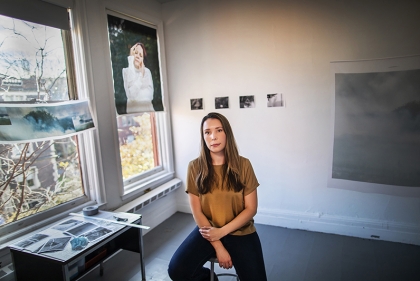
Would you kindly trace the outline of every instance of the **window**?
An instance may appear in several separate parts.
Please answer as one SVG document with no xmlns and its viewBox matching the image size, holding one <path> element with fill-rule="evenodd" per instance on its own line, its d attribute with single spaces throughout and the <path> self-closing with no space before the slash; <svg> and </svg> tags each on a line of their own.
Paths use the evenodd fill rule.
<svg viewBox="0 0 420 281">
<path fill-rule="evenodd" d="M 9 233 L 16 229 L 40 220 L 35 218 L 35 214 L 49 212 L 48 217 L 58 212 L 57 207 L 69 209 L 90 200 L 85 191 L 82 173 L 82 166 L 79 139 L 76 135 L 62 139 L 21 143 L 0 143 L 0 234 Z M 69 31 L 0 15 L 0 103 L 10 102 L 33 103 L 52 102 L 69 100 L 69 96 L 75 97 L 74 85 L 68 85 L 68 76 L 74 76 L 66 66 L 72 58 Z M 15 224 L 24 220 L 24 223 Z"/>
<path fill-rule="evenodd" d="M 170 129 L 168 115 L 164 112 L 163 99 L 163 92 L 160 56 L 159 50 L 162 51 L 159 44 L 159 27 L 152 23 L 108 10 L 108 31 L 112 69 L 112 73 L 117 123 L 119 149 L 123 187 L 123 200 L 128 197 L 131 192 L 135 191 L 136 195 L 149 191 L 158 185 L 163 183 L 161 179 L 171 180 L 173 176 L 172 159 L 170 155 Z"/>
<path fill-rule="evenodd" d="M 163 112 L 152 112 L 138 114 L 117 116 L 119 146 L 122 174 L 124 186 L 124 194 L 123 199 L 129 196 L 134 190 L 136 194 L 141 193 L 146 193 L 155 187 L 173 178 L 173 172 L 172 155 L 170 151 L 170 130 L 168 125 L 167 114 Z"/>
<path fill-rule="evenodd" d="M 120 152 L 123 179 L 126 184 L 137 180 L 139 176 L 146 172 L 154 169 L 159 166 L 159 160 L 158 145 L 156 135 L 156 130 L 155 113 L 141 113 L 143 114 L 125 115 L 117 117 Z"/>
</svg>

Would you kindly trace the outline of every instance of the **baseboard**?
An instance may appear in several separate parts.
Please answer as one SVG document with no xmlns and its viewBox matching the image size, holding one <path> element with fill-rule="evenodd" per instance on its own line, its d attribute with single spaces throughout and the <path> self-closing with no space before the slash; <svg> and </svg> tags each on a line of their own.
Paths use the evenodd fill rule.
<svg viewBox="0 0 420 281">
<path fill-rule="evenodd" d="M 191 209 L 189 205 L 190 204 L 179 204 L 178 202 L 177 207 L 177 211 L 184 213 L 191 213 Z"/>
<path fill-rule="evenodd" d="M 350 236 L 369 239 L 389 241 L 409 244 L 420 245 L 420 225 L 394 222 L 356 218 L 337 216 L 319 213 L 312 213 L 294 212 L 283 210 L 277 210 L 263 208 L 259 208 L 254 222 L 261 224 L 277 226 L 289 228 Z"/>
</svg>

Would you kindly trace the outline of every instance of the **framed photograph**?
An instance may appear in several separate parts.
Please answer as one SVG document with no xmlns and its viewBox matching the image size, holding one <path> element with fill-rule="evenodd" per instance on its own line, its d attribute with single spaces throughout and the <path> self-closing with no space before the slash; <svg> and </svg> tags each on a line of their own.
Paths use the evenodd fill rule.
<svg viewBox="0 0 420 281">
<path fill-rule="evenodd" d="M 216 97 L 215 100 L 215 108 L 218 109 L 225 109 L 229 108 L 229 97 Z"/>
<path fill-rule="evenodd" d="M 239 98 L 240 108 L 255 108 L 255 103 L 254 96 L 252 95 L 250 96 L 240 96 Z"/>
<path fill-rule="evenodd" d="M 275 93 L 273 94 L 267 94 L 267 107 L 284 107 L 285 105 L 284 99 L 282 94 Z"/>
<path fill-rule="evenodd" d="M 202 110 L 203 108 L 203 98 L 197 98 L 195 99 L 190 99 L 190 102 L 191 110 Z"/>
<path fill-rule="evenodd" d="M 138 19 L 119 14 L 115 12 L 108 11 L 108 29 L 114 87 L 114 93 L 116 110 L 118 114 L 125 114 L 158 111 L 163 111 L 161 76 L 159 57 L 159 48 L 157 32 L 157 27 Z"/>
</svg>

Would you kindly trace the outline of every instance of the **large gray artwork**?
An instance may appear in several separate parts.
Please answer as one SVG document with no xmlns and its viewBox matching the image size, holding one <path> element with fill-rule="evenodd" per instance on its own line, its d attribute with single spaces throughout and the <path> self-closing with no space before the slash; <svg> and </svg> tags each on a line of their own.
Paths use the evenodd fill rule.
<svg viewBox="0 0 420 281">
<path fill-rule="evenodd" d="M 420 69 L 354 73 L 335 73 L 335 115 L 332 166 L 332 178 L 337 179 L 396 186 L 420 187 Z"/>
</svg>

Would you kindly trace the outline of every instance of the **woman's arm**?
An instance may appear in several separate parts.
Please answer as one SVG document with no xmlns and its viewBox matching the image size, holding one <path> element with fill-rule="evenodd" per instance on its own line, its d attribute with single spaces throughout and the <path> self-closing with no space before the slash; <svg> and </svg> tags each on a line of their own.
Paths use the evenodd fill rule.
<svg viewBox="0 0 420 281">
<path fill-rule="evenodd" d="M 211 226 L 206 216 L 202 213 L 201 203 L 198 196 L 194 195 L 195 194 L 188 193 L 190 206 L 195 221 L 199 228 L 201 233 L 201 228 L 206 228 Z M 216 252 L 217 257 L 219 261 L 219 265 L 224 268 L 228 269 L 232 267 L 232 263 L 231 258 L 229 254 L 223 245 L 220 240 L 210 241 Z"/>
<path fill-rule="evenodd" d="M 232 232 L 240 228 L 252 219 L 256 215 L 258 205 L 257 192 L 256 188 L 254 191 L 244 197 L 245 207 L 243 211 L 230 222 L 224 226 L 220 228 L 210 227 L 206 227 L 200 228 L 200 232 L 204 238 L 210 241 L 216 241 L 227 235 Z"/>
<path fill-rule="evenodd" d="M 206 216 L 203 214 L 201 206 L 201 203 L 198 196 L 194 195 L 195 194 L 188 193 L 190 206 L 191 210 L 193 214 L 194 219 L 199 228 L 206 226 L 210 226 L 210 223 Z"/>
</svg>

